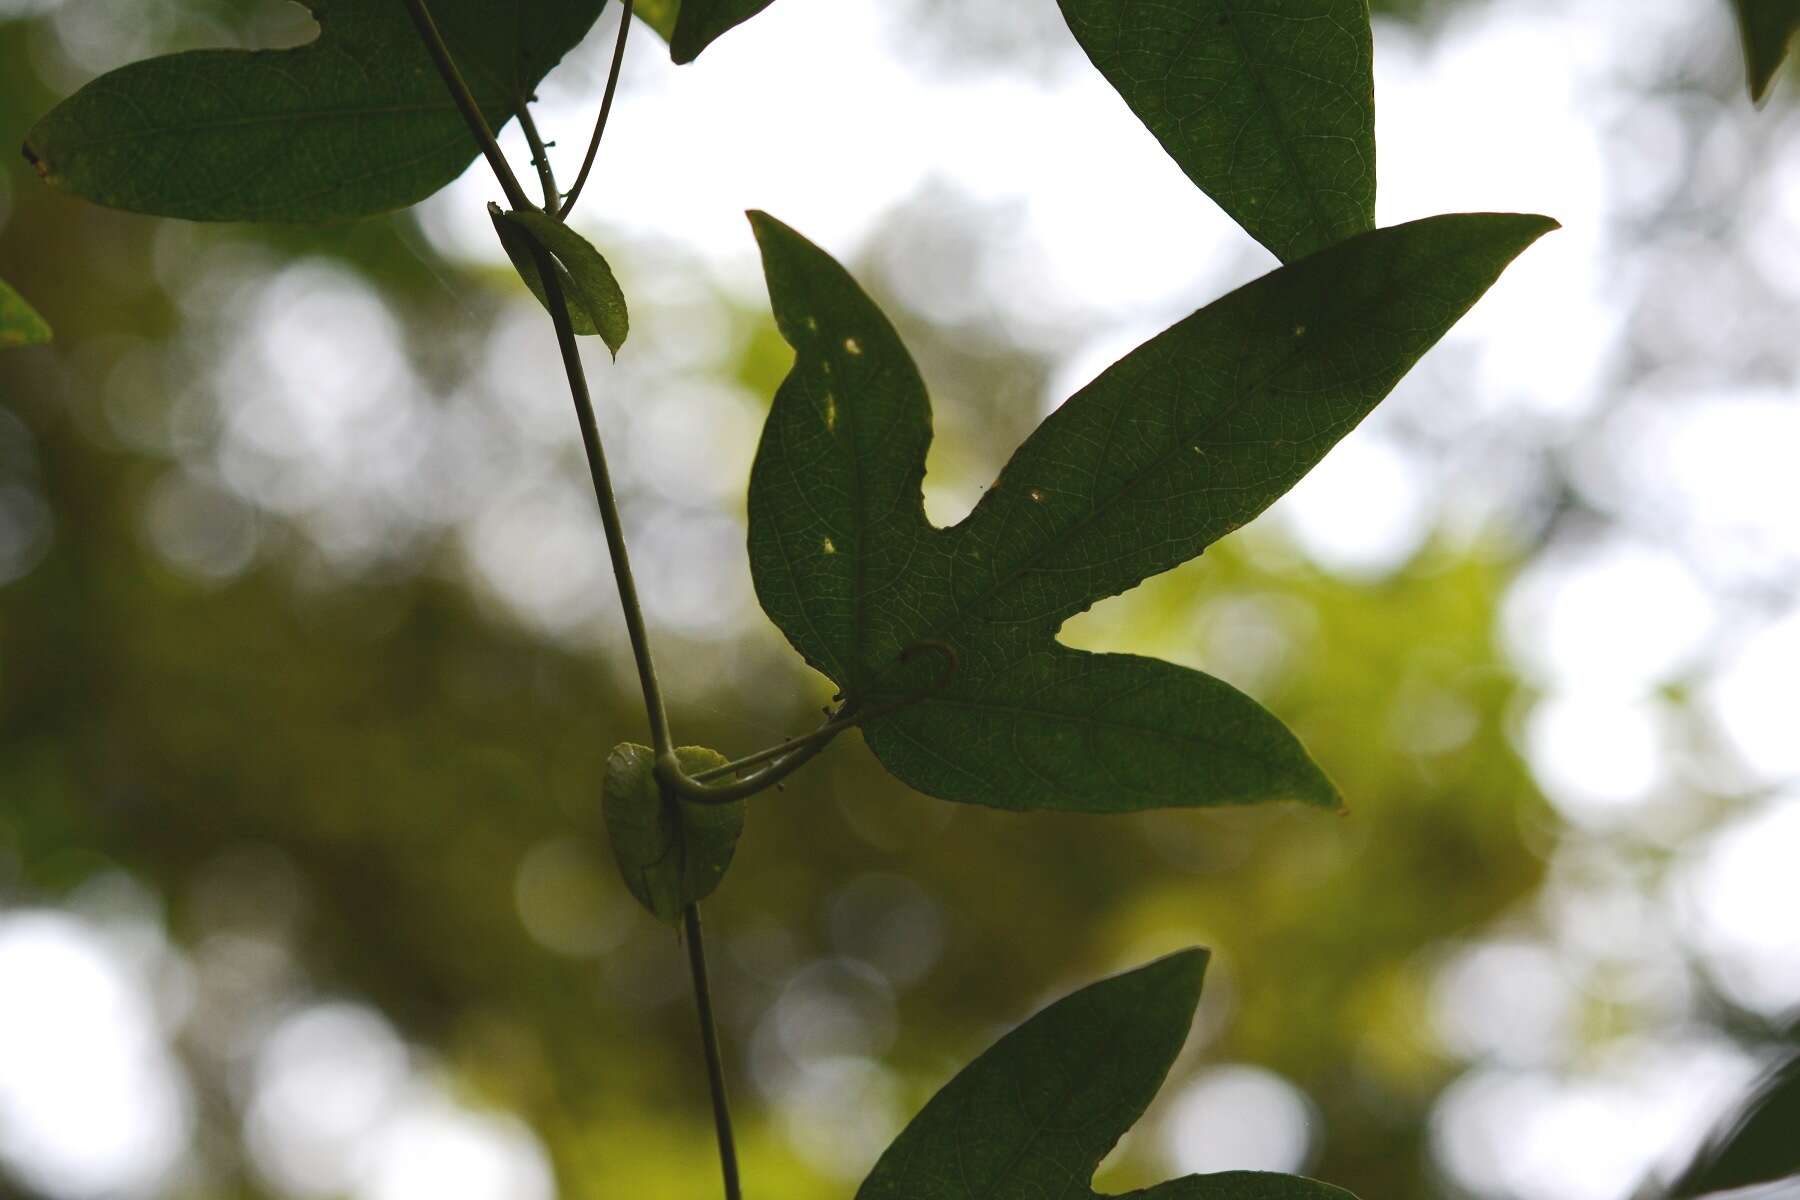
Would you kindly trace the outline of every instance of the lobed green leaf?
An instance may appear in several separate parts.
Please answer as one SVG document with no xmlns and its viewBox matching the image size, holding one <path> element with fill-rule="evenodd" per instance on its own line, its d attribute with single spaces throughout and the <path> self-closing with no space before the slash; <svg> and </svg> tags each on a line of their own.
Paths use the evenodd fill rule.
<svg viewBox="0 0 1800 1200">
<path fill-rule="evenodd" d="M 1083 49 L 1191 180 L 1282 261 L 1291 261 L 1373 227 L 1376 185 L 1371 31 L 1367 0 L 1199 0 L 1180 4 L 1135 0 L 1060 0 L 1065 18 Z"/>
<path fill-rule="evenodd" d="M 572 326 L 578 335 L 600 335 L 615 359 L 629 332 L 629 320 L 625 298 L 605 258 L 581 235 L 544 211 L 528 210 L 506 212 L 490 202 L 489 213 L 507 255 L 532 294 L 548 309 L 548 298 L 532 246 L 533 241 L 550 256 L 564 295 L 568 302 Z"/>
<path fill-rule="evenodd" d="M 719 885 L 732 860 L 745 821 L 744 803 L 709 805 L 680 800 L 663 792 L 654 775 L 655 753 L 650 747 L 625 742 L 614 748 L 607 763 L 603 787 L 603 811 L 612 848 L 626 885 L 638 902 L 660 920 L 678 924 L 685 908 L 709 895 Z M 724 757 L 705 747 L 683 747 L 675 750 L 683 769 L 691 775 L 725 765 Z"/>
<path fill-rule="evenodd" d="M 411 205 L 450 183 L 472 160 L 477 150 L 399 0 L 307 0 L 321 30 L 316 40 L 299 48 L 276 51 L 205 50 L 147 59 L 100 76 L 56 107 L 29 132 L 23 149 L 47 182 L 102 205 L 194 220 L 325 221 L 359 217 Z M 496 129 L 512 118 L 540 81 L 591 26 L 605 0 L 435 0 L 432 12 L 485 117 Z"/>
<path fill-rule="evenodd" d="M 1486 214 L 1437 217 L 1359 236 L 1261 278 L 1192 315 L 1126 356 L 1057 410 L 1022 446 L 969 517 L 952 529 L 933 528 L 922 509 L 922 482 L 932 420 L 925 387 L 892 325 L 837 262 L 778 221 L 753 213 L 778 326 L 797 358 L 775 399 L 751 474 L 749 553 L 760 603 L 804 657 L 868 712 L 863 734 L 886 768 L 913 787 L 944 798 L 1005 808 L 1102 812 L 1291 799 L 1332 807 L 1338 794 L 1291 733 L 1250 698 L 1212 677 L 1150 659 L 1073 651 L 1055 640 L 1066 618 L 1187 560 L 1250 520 L 1291 487 L 1350 431 L 1531 242 L 1555 225 L 1545 217 Z"/>
<path fill-rule="evenodd" d="M 52 336 L 51 328 L 41 315 L 14 289 L 4 281 L 0 279 L 0 348 L 10 348 L 40 344 L 50 341 Z"/>
<path fill-rule="evenodd" d="M 1800 30 L 1800 0 L 1733 0 L 1744 48 L 1749 90 L 1753 100 L 1759 103 L 1765 99 L 1772 79 L 1786 57 L 1795 33 Z"/>
<path fill-rule="evenodd" d="M 934 1096 L 883 1155 L 857 1194 L 857 1200 L 1031 1200 L 1051 1196 L 1097 1200 L 1089 1182 L 1103 1157 L 1142 1115 L 1164 1080 L 1189 1031 L 1201 989 L 1208 954 L 1198 949 L 1185 951 L 1080 990 L 1041 1011 L 983 1053 Z M 1237 1172 L 1189 1177 L 1130 1195 L 1135 1200 L 1354 1200 L 1342 1190 L 1290 1176 Z"/>
</svg>

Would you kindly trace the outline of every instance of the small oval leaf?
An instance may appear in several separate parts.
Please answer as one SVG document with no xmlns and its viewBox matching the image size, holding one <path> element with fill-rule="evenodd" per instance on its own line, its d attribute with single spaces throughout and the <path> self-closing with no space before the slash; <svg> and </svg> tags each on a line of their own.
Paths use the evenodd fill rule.
<svg viewBox="0 0 1800 1200">
<path fill-rule="evenodd" d="M 527 287 L 547 309 L 549 301 L 530 245 L 533 240 L 552 257 L 569 308 L 572 326 L 578 335 L 599 335 L 615 357 L 630 331 L 626 301 L 608 263 L 584 237 L 550 215 L 535 210 L 503 212 L 497 205 L 489 204 L 490 215 L 503 246 Z"/>
<path fill-rule="evenodd" d="M 647 910 L 664 922 L 678 923 L 685 908 L 712 893 L 730 866 L 745 820 L 744 803 L 709 805 L 679 800 L 663 791 L 654 776 L 655 753 L 650 747 L 626 742 L 615 747 L 608 759 L 603 786 L 603 812 L 612 848 L 628 889 Z M 676 749 L 682 768 L 691 774 L 725 765 L 726 760 L 714 750 L 695 746 Z"/>
</svg>

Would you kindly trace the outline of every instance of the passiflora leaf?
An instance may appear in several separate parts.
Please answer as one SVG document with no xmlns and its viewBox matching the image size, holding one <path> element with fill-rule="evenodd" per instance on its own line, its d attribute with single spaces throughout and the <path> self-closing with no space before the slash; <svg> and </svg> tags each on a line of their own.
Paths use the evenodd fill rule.
<svg viewBox="0 0 1800 1200">
<path fill-rule="evenodd" d="M 680 65 L 691 62 L 717 38 L 761 12 L 773 0 L 640 0 L 633 11 L 670 43 L 672 60 Z"/>
<path fill-rule="evenodd" d="M 548 299 L 531 244 L 533 240 L 551 255 L 564 296 L 568 300 L 572 326 L 578 335 L 599 335 L 615 357 L 628 335 L 629 321 L 625 298 L 607 262 L 584 237 L 545 212 L 526 210 L 506 212 L 490 202 L 489 212 L 504 249 L 530 291 L 548 309 Z"/>
<path fill-rule="evenodd" d="M 1367 0 L 1189 0 L 1180 4 L 1135 0 L 1060 0 L 1065 18 L 1083 49 L 1194 183 L 1282 261 L 1291 261 L 1373 227 L 1376 184 L 1371 32 Z"/>
<path fill-rule="evenodd" d="M 309 0 L 320 36 L 302 48 L 277 51 L 206 50 L 149 59 L 102 75 L 52 110 L 29 132 L 24 151 L 49 183 L 110 207 L 198 220 L 313 221 L 360 217 L 416 203 L 454 179 L 478 153 L 400 0 Z M 502 126 L 554 65 L 588 31 L 605 0 L 435 0 L 432 13 L 490 125 Z"/>
<path fill-rule="evenodd" d="M 1758 104 L 1765 98 L 1772 79 L 1784 60 L 1796 31 L 1800 31 L 1800 0 L 1733 0 L 1743 41 L 1750 94 Z"/>
<path fill-rule="evenodd" d="M 47 322 L 5 280 L 0 280 L 0 348 L 10 348 L 44 343 L 51 339 L 52 331 Z"/>
<path fill-rule="evenodd" d="M 916 789 L 945 798 L 1006 808 L 1105 812 L 1288 799 L 1335 806 L 1336 791 L 1289 731 L 1253 701 L 1213 677 L 1151 659 L 1074 651 L 1055 641 L 1066 618 L 1193 557 L 1264 510 L 1351 430 L 1529 243 L 1556 224 L 1544 217 L 1484 214 L 1439 217 L 1357 236 L 1241 288 L 1140 346 L 1065 403 L 1023 444 L 968 519 L 948 530 L 931 526 L 920 493 L 932 425 L 925 387 L 891 324 L 842 267 L 794 231 L 763 214 L 753 214 L 777 322 L 797 361 L 776 395 L 751 474 L 749 553 L 759 601 L 796 648 L 866 713 L 863 735 L 886 768 Z"/>
<path fill-rule="evenodd" d="M 709 805 L 680 800 L 664 793 L 654 776 L 654 750 L 644 745 L 625 743 L 615 747 L 608 758 L 603 785 L 603 811 L 612 848 L 629 891 L 648 911 L 665 922 L 678 923 L 685 908 L 710 894 L 720 883 L 732 860 L 745 820 L 743 803 Z M 685 772 L 694 774 L 725 765 L 724 757 L 705 747 L 681 747 L 675 751 Z"/>
<path fill-rule="evenodd" d="M 1104 1156 L 1141 1116 L 1163 1082 L 1189 1031 L 1208 959 L 1204 950 L 1189 950 L 1082 989 L 1042 1010 L 986 1051 L 940 1090 L 878 1161 L 856 1200 L 1040 1200 L 1044 1197 L 1096 1200 L 1088 1183 Z M 1129 1195 L 1137 1200 L 1354 1200 L 1345 1191 L 1296 1177 L 1246 1172 L 1193 1176 Z"/>
</svg>

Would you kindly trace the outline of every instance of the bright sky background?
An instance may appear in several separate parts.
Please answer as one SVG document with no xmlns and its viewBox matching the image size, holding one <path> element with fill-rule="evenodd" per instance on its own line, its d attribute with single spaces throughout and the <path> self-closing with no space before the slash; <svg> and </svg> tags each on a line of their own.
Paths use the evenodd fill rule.
<svg viewBox="0 0 1800 1200">
<path fill-rule="evenodd" d="M 1800 409 L 1791 386 L 1734 383 L 1711 368 L 1650 382 L 1601 413 L 1637 267 L 1619 258 L 1618 225 L 1672 187 L 1685 133 L 1630 88 L 1660 58 L 1735 52 L 1723 4 L 1704 0 L 1601 0 L 1502 0 L 1472 6 L 1429 44 L 1397 25 L 1377 27 L 1381 223 L 1458 210 L 1544 211 L 1565 225 L 1526 254 L 1446 341 L 1461 373 L 1415 379 L 1270 515 L 1326 568 L 1377 578 L 1502 480 L 1481 474 L 1482 447 L 1453 462 L 1419 456 L 1397 434 L 1402 417 L 1442 431 L 1520 427 L 1572 447 L 1581 479 L 1630 528 L 1551 548 L 1520 579 L 1507 602 L 1505 644 L 1543 693 L 1516 730 L 1538 780 L 1574 828 L 1536 913 L 1441 966 L 1434 999 L 1439 1036 L 1476 1064 L 1440 1105 L 1434 1138 L 1447 1171 L 1478 1194 L 1529 1200 L 1623 1200 L 1653 1161 L 1679 1147 L 1756 1066 L 1697 1028 L 1671 999 L 1664 1035 L 1571 1062 L 1575 996 L 1588 969 L 1627 967 L 1647 990 L 1682 990 L 1671 973 L 1684 937 L 1734 999 L 1771 1016 L 1800 1000 L 1800 735 L 1800 612 L 1791 587 L 1745 606 L 1738 590 L 1800 557 Z M 764 208 L 849 260 L 896 205 L 930 186 L 1014 215 L 1009 236 L 986 264 L 1009 331 L 1026 340 L 1077 327 L 1057 347 L 1061 396 L 1156 330 L 1273 264 L 1189 184 L 1070 42 L 1036 72 L 932 71 L 899 50 L 898 18 L 873 0 L 784 0 L 678 72 L 642 29 L 580 220 L 604 247 L 656 242 L 685 247 L 749 304 L 763 298 L 744 209 Z M 0 910 L 0 1158 L 48 1191 L 73 1198 L 146 1195 L 179 1176 L 192 1099 L 163 1041 L 216 956 L 262 952 L 213 946 L 192 962 L 162 941 L 148 900 L 88 895 L 65 911 Z M 148 520 L 164 552 L 198 574 L 240 571 L 254 545 L 245 525 L 187 537 L 212 488 L 229 488 L 346 540 L 362 536 L 358 497 L 403 506 L 419 475 L 452 475 L 404 454 L 409 374 L 389 315 L 360 282 L 304 264 L 260 285 L 242 307 L 260 333 L 222 367 L 222 389 L 260 399 L 235 414 L 215 481 L 161 491 Z M 509 1116 L 460 1109 L 428 1062 L 372 1010 L 329 1000 L 296 1008 L 237 1047 L 251 1097 L 247 1134 L 258 1169 L 296 1194 L 378 1200 L 548 1200 L 544 1153 Z M 528 471 L 503 504 L 465 512 L 471 569 L 522 621 L 565 634 L 590 617 L 577 598 L 610 595 L 589 515 Z M 1223 1063 L 1188 1084 L 1157 1142 L 1176 1169 L 1302 1165 L 1310 1103 L 1277 1075 Z M 770 1084 L 800 1134 L 843 1112 L 885 1112 L 895 1104 L 868 1030 L 824 1049 L 783 1042 L 826 999 L 870 986 L 855 980 L 798 979 L 769 1021 Z M 682 479 L 742 478 L 756 412 L 738 396 L 708 393 L 606 421 L 635 457 L 689 455 Z M 1694 162 L 1729 176 L 1754 122 L 1783 123 L 1790 165 L 1738 204 L 1751 235 L 1789 266 L 1800 239 L 1800 141 L 1789 118 L 1733 100 Z M 1672 751 L 1665 686 L 1695 682 L 1725 750 L 1705 785 L 1760 798 L 1696 841 L 1681 802 L 1696 766 Z M 542 123 L 571 174 L 610 41 L 610 20 L 543 92 Z M 480 164 L 423 210 L 426 232 L 453 256 L 502 262 L 483 204 L 497 192 Z M 661 520 L 701 549 L 741 542 L 731 496 Z M 826 1169 L 853 1172 L 884 1133 L 844 1123 L 799 1148 Z M 1684 847 L 1664 883 L 1631 879 L 1608 847 L 1614 838 Z M 651 577 L 667 622 L 703 633 L 724 604 Z M 563 411 L 532 416 L 530 387 L 519 385 L 521 438 L 543 458 L 565 435 Z M 943 294 L 924 267 L 896 280 L 941 311 L 988 311 L 988 299 Z M 495 337 L 550 361 L 540 322 L 525 307 Z M 62 12 L 73 40 L 117 7 L 71 0 Z M 712 450 L 688 436 L 700 425 L 721 431 Z M 536 920 L 522 873 L 520 911 Z"/>
</svg>

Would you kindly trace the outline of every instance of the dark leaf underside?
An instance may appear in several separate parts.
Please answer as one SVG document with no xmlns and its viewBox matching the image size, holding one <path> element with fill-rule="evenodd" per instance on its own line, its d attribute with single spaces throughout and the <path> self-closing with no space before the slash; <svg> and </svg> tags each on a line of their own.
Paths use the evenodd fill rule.
<svg viewBox="0 0 1800 1200">
<path fill-rule="evenodd" d="M 1188 0 L 1182 4 L 1141 0 L 1059 0 L 1068 25 L 1094 63 L 1195 184 L 1282 261 L 1291 261 L 1374 227 L 1376 183 L 1371 29 L 1365 0 Z"/>
<path fill-rule="evenodd" d="M 450 183 L 472 160 L 477 151 L 400 0 L 317 0 L 309 5 L 321 28 L 317 40 L 296 49 L 273 51 L 206 50 L 148 59 L 102 75 L 52 110 L 29 132 L 24 150 L 47 181 L 102 205 L 194 220 L 321 221 L 360 217 L 411 205 Z M 497 129 L 510 119 L 548 71 L 586 35 L 605 0 L 435 0 L 433 13 L 489 124 Z"/>
</svg>

